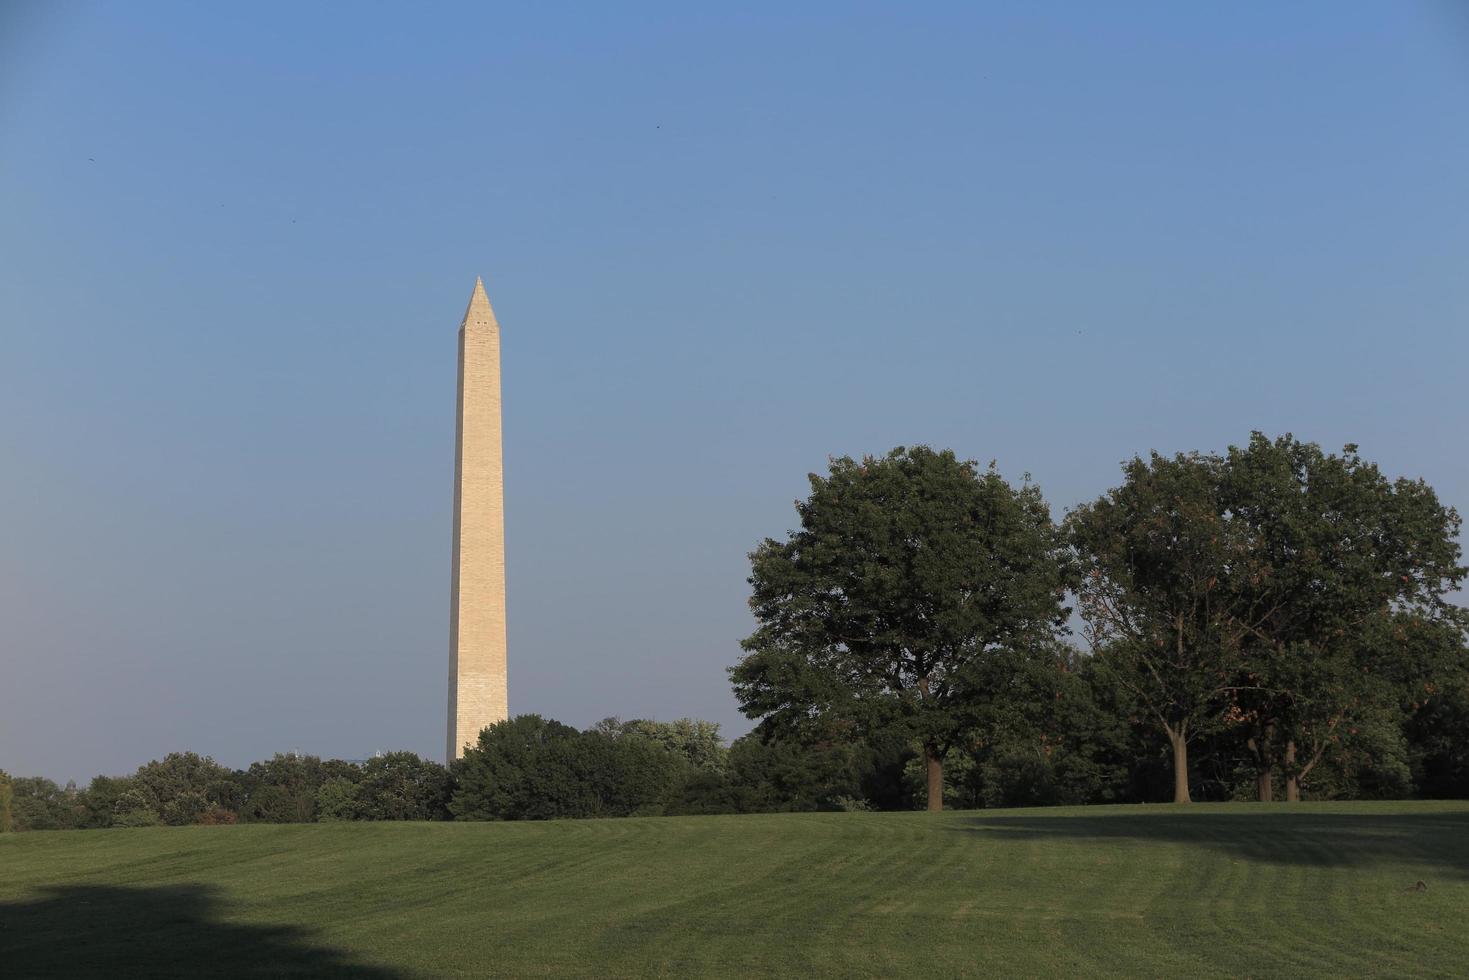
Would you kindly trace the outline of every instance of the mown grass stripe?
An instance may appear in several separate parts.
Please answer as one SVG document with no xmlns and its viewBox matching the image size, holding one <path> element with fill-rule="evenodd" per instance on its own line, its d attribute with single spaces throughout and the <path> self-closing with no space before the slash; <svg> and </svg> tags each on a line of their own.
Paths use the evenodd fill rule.
<svg viewBox="0 0 1469 980">
<path fill-rule="evenodd" d="M 1458 975 L 1469 960 L 1469 803 L 1376 803 L 1281 806 L 1114 807 L 942 814 L 806 814 L 510 824 L 359 824 L 158 829 L 13 835 L 0 840 L 0 960 L 7 976 L 109 976 L 146 954 L 152 976 L 221 975 L 220 955 L 264 957 L 263 974 L 385 977 L 822 975 L 1205 976 Z M 1402 891 L 1420 878 L 1430 883 L 1427 892 Z"/>
</svg>

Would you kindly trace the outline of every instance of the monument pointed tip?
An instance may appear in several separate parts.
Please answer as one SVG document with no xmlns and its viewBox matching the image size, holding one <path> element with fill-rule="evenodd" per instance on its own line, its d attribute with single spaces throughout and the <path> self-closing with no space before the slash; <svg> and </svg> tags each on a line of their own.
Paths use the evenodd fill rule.
<svg viewBox="0 0 1469 980">
<path fill-rule="evenodd" d="M 465 315 L 466 325 L 471 319 L 494 321 L 494 314 L 483 283 L 482 277 L 477 276 L 474 288 Z"/>
</svg>

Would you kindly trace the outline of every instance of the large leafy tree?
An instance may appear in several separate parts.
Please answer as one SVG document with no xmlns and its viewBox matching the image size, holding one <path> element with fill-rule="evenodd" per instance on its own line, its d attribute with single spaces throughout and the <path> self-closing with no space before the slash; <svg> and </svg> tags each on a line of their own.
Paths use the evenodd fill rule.
<svg viewBox="0 0 1469 980">
<path fill-rule="evenodd" d="M 810 498 L 796 504 L 801 526 L 784 540 L 766 539 L 751 555 L 752 608 L 759 628 L 742 643 L 747 655 L 730 671 L 735 691 L 745 715 L 761 719 L 765 732 L 849 731 L 861 736 L 899 732 L 922 746 L 927 774 L 929 809 L 942 809 L 943 759 L 960 738 L 1005 712 L 1020 660 L 1063 628 L 1070 565 L 1039 488 L 1030 484 L 1014 489 L 992 468 L 984 471 L 949 452 L 920 446 L 875 457 L 832 459 L 827 476 L 810 475 Z"/>
<path fill-rule="evenodd" d="M 1456 647 L 1442 638 L 1458 631 L 1461 612 L 1446 598 L 1465 578 L 1457 539 L 1461 519 L 1422 480 L 1390 479 L 1349 444 L 1339 456 L 1286 435 L 1273 440 L 1255 432 L 1247 446 L 1229 449 L 1222 495 L 1238 533 L 1250 542 L 1256 574 L 1232 583 L 1252 613 L 1245 622 L 1247 684 L 1241 684 L 1236 713 L 1252 727 L 1251 740 L 1259 752 L 1261 797 L 1269 798 L 1271 773 L 1278 764 L 1285 776 L 1287 799 L 1298 799 L 1300 783 L 1338 740 L 1341 725 L 1398 710 L 1410 690 L 1443 674 L 1442 652 Z"/>
<path fill-rule="evenodd" d="M 1067 517 L 1067 530 L 1082 564 L 1079 589 L 1080 609 L 1098 660 L 1099 675 L 1124 690 L 1166 736 L 1173 752 L 1174 802 L 1190 802 L 1188 750 L 1192 741 L 1221 725 L 1226 695 L 1239 684 L 1240 621 L 1249 620 L 1248 600 L 1233 583 L 1256 574 L 1250 542 L 1230 520 L 1222 494 L 1224 461 L 1220 456 L 1191 453 L 1168 457 L 1153 453 L 1148 461 L 1137 457 L 1124 465 L 1124 482 L 1094 502 L 1079 507 Z"/>
</svg>

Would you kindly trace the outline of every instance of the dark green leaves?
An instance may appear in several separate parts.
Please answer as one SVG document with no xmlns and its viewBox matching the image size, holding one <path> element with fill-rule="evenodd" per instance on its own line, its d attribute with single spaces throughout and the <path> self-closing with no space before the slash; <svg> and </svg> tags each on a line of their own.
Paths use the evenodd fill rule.
<svg viewBox="0 0 1469 980">
<path fill-rule="evenodd" d="M 767 539 L 752 553 L 751 606 L 760 626 L 743 644 L 748 655 L 731 671 L 737 695 L 746 714 L 764 719 L 768 728 L 810 731 L 842 722 L 870 732 L 900 726 L 918 740 L 945 749 L 965 726 L 968 714 L 997 691 L 991 662 L 1053 637 L 1065 621 L 1062 598 L 1069 582 L 1069 563 L 1038 487 L 1011 488 L 996 472 L 922 446 L 877 457 L 832 459 L 827 477 L 811 475 L 811 497 L 797 505 L 801 526 L 784 541 Z"/>
</svg>

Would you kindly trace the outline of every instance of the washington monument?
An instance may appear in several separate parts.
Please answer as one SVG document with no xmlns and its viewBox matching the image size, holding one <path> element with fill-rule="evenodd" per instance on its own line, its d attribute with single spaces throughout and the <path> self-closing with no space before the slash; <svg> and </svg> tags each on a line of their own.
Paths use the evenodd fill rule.
<svg viewBox="0 0 1469 980">
<path fill-rule="evenodd" d="M 466 745 L 475 743 L 482 728 L 508 718 L 506 613 L 500 355 L 500 330 L 481 280 L 477 280 L 459 331 L 456 438 L 451 589 L 447 753 L 449 763 L 461 756 Z"/>
</svg>

